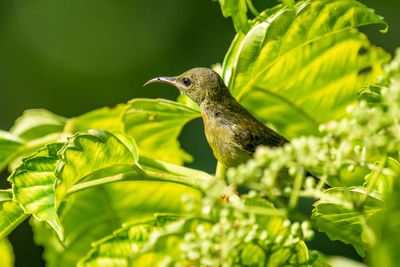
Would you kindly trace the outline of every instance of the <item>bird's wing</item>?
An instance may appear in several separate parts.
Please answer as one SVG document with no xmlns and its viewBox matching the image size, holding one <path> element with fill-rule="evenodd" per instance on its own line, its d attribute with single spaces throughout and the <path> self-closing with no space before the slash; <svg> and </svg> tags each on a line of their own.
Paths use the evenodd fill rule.
<svg viewBox="0 0 400 267">
<path fill-rule="evenodd" d="M 261 145 L 268 146 L 272 147 L 281 146 L 288 142 L 288 140 L 278 133 L 260 123 L 257 125 L 253 125 L 249 124 L 243 127 L 233 127 L 233 132 L 232 130 L 233 137 L 232 139 L 234 144 L 240 147 L 244 150 L 250 153 L 254 153 L 257 147 Z"/>
</svg>

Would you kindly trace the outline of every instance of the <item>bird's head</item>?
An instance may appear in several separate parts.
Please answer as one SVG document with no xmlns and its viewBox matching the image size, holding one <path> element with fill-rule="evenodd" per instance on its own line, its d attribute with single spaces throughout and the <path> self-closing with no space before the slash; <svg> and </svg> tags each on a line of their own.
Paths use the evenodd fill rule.
<svg viewBox="0 0 400 267">
<path fill-rule="evenodd" d="M 194 68 L 180 75 L 173 77 L 161 77 L 155 78 L 149 81 L 144 84 L 145 85 L 152 83 L 164 83 L 171 84 L 177 87 L 181 92 L 185 94 L 199 105 L 206 99 L 213 101 L 218 101 L 218 99 L 223 97 L 225 94 L 229 93 L 222 79 L 219 74 L 212 70 L 207 68 Z"/>
</svg>

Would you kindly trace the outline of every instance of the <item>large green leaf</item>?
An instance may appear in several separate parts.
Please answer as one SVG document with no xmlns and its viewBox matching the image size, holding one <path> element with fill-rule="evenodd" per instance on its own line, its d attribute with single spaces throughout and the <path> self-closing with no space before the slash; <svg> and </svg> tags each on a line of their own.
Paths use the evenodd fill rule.
<svg viewBox="0 0 400 267">
<path fill-rule="evenodd" d="M 47 135 L 55 133 L 62 132 L 66 123 L 67 119 L 54 114 L 46 110 L 42 109 L 32 109 L 30 110 L 26 110 L 21 117 L 18 118 L 13 126 L 10 131 L 12 134 L 16 135 L 25 140 L 29 141 L 41 138 Z"/>
<path fill-rule="evenodd" d="M 113 134 L 99 130 L 94 130 L 87 133 L 78 134 L 66 143 L 56 143 L 48 145 L 31 156 L 23 160 L 21 165 L 14 171 L 9 180 L 13 185 L 13 191 L 15 200 L 20 203 L 27 214 L 31 213 L 40 221 L 47 221 L 57 233 L 60 239 L 64 239 L 63 228 L 59 221 L 56 211 L 56 199 L 59 206 L 68 190 L 76 183 L 85 177 L 97 171 L 125 164 L 129 166 L 134 166 L 137 161 L 137 152 L 134 144 L 128 137 L 118 133 Z M 63 179 L 59 184 L 57 196 L 54 191 L 54 187 L 57 180 L 57 176 L 56 171 L 58 167 L 58 177 Z M 58 153 L 63 146 L 61 153 L 62 161 L 59 160 Z M 119 172 L 122 170 L 117 167 L 115 171 Z M 110 173 L 101 173 L 105 175 Z"/>
<path fill-rule="evenodd" d="M 120 166 L 130 166 L 133 168 L 137 162 L 138 156 L 136 146 L 132 139 L 121 133 L 112 134 L 102 130 L 90 130 L 85 133 L 79 133 L 72 137 L 68 141 L 59 153 L 60 161 L 57 168 L 56 174 L 57 178 L 55 187 L 56 201 L 57 208 L 70 188 L 84 178 L 98 171 L 104 170 L 111 167 Z"/>
<path fill-rule="evenodd" d="M 3 131 L 0 130 L 0 171 L 4 169 L 9 163 L 12 160 L 17 156 L 20 150 L 24 145 L 24 140 L 7 132 Z"/>
<path fill-rule="evenodd" d="M 188 185 L 192 188 L 200 188 L 202 183 L 212 178 L 211 176 L 202 172 L 150 159 L 144 158 L 138 164 L 138 156 L 135 144 L 132 139 L 120 132 L 111 133 L 101 130 L 91 130 L 85 133 L 79 133 L 69 139 L 67 143 L 53 143 L 38 151 L 33 155 L 23 160 L 22 164 L 14 171 L 9 180 L 13 185 L 14 198 L 22 207 L 27 214 L 32 214 L 40 221 L 47 221 L 57 233 L 60 239 L 64 238 L 63 227 L 58 218 L 57 210 L 67 194 L 75 193 L 85 189 L 123 180 L 132 181 L 163 181 Z M 57 180 L 56 192 L 53 190 Z"/>
<path fill-rule="evenodd" d="M 101 129 L 109 131 L 123 130 L 122 116 L 126 108 L 126 104 L 120 104 L 112 108 L 106 107 L 95 110 L 69 120 L 65 128 L 66 132 L 76 133 L 77 132 L 81 132 L 93 129 Z"/>
<path fill-rule="evenodd" d="M 18 203 L 12 200 L 12 192 L 8 190 L 0 190 L 0 240 L 5 237 L 21 223 L 28 217 Z"/>
<path fill-rule="evenodd" d="M 45 257 L 50 266 L 72 266 L 90 250 L 90 243 L 111 233 L 124 223 L 140 221 L 154 217 L 154 213 L 185 213 L 186 202 L 182 201 L 182 196 L 189 195 L 198 202 L 200 198 L 201 192 L 195 188 L 199 188 L 202 182 L 212 179 L 210 175 L 191 169 L 143 157 L 139 162 L 136 148 L 134 142 L 127 136 L 120 132 L 111 133 L 101 130 L 92 130 L 85 133 L 79 133 L 70 139 L 58 153 L 59 159 L 56 175 L 59 182 L 57 189 L 63 189 L 54 195 L 52 183 L 56 161 L 56 154 L 59 148 L 50 149 L 53 145 L 48 145 L 46 149 L 41 149 L 34 155 L 23 162 L 10 179 L 14 184 L 13 188 L 17 198 L 23 205 L 26 210 L 35 214 L 37 219 L 46 219 L 54 215 L 54 196 L 58 202 L 58 212 L 59 224 L 64 230 L 63 236 L 57 231 L 58 236 L 43 223 L 35 223 L 35 238 L 38 243 L 45 246 Z M 58 237 L 64 240 L 63 244 Z"/>
<path fill-rule="evenodd" d="M 13 267 L 14 265 L 14 255 L 12 246 L 8 239 L 4 238 L 5 239 L 0 240 L 0 256 L 1 254 L 0 261 L 0 266 L 5 267 Z"/>
<path fill-rule="evenodd" d="M 199 223 L 205 221 L 192 217 L 188 217 L 167 225 L 165 229 L 154 234 L 149 239 L 147 243 L 143 244 L 141 250 L 133 255 L 127 255 L 130 261 L 130 266 L 159 266 L 162 264 L 168 266 L 166 263 L 178 262 L 181 263 L 183 259 L 180 256 L 180 245 L 182 244 L 185 233 L 187 233 L 195 230 Z M 204 223 L 208 224 L 210 223 L 206 222 Z"/>
<path fill-rule="evenodd" d="M 94 240 L 98 240 L 109 235 L 126 223 L 135 223 L 151 219 L 155 213 L 165 213 L 180 214 L 185 212 L 187 203 L 183 201 L 183 196 L 192 197 L 197 203 L 200 199 L 201 192 L 187 186 L 174 183 L 154 181 L 124 181 L 87 188 L 66 197 L 65 204 L 59 209 L 60 220 L 65 230 L 65 241 L 62 245 L 58 238 L 42 224 L 34 223 L 35 242 L 45 247 L 44 257 L 48 265 L 60 267 L 76 265 L 77 261 L 88 253 Z"/>
<path fill-rule="evenodd" d="M 92 244 L 93 248 L 89 251 L 88 255 L 80 260 L 78 266 L 129 266 L 129 256 L 139 252 L 143 244 L 149 240 L 150 235 L 156 231 L 162 230 L 166 224 L 177 219 L 177 216 L 163 216 L 161 215 L 154 219 L 143 222 L 127 225 L 116 231 L 111 235 L 104 238 Z"/>
<path fill-rule="evenodd" d="M 3 168 L 18 156 L 19 158 L 12 164 L 12 168 L 17 167 L 23 158 L 49 143 L 61 140 L 71 134 L 94 129 L 103 129 L 109 131 L 125 130 L 135 138 L 142 154 L 173 163 L 182 164 L 186 161 L 191 161 L 192 157 L 181 149 L 177 139 L 184 125 L 191 120 L 199 116 L 198 111 L 176 102 L 159 99 L 136 99 L 127 104 L 121 104 L 112 108 L 104 107 L 68 120 L 42 109 L 28 110 L 18 119 L 11 131 L 22 139 L 5 132 L 0 132 L 0 169 Z"/>
<path fill-rule="evenodd" d="M 45 147 L 46 144 L 55 142 L 61 140 L 67 136 L 67 133 L 64 133 L 64 129 L 67 119 L 43 109 L 31 109 L 25 111 L 22 116 L 17 119 L 10 131 L 13 134 L 24 140 L 24 146 L 22 146 L 17 154 L 11 155 L 8 163 L 10 172 L 11 172 L 21 164 L 23 158 L 27 157 L 38 149 Z"/>
<path fill-rule="evenodd" d="M 73 133 L 85 131 L 93 129 L 101 129 L 109 131 L 124 130 L 134 138 L 143 155 L 181 165 L 183 162 L 191 161 L 192 157 L 181 149 L 177 139 L 184 125 L 191 120 L 199 116 L 197 109 L 188 107 L 179 103 L 162 99 L 135 99 L 126 104 L 121 104 L 112 108 L 106 107 L 98 109 L 69 120 L 63 130 L 64 133 Z"/>
<path fill-rule="evenodd" d="M 99 266 L 95 264 L 101 263 L 105 266 L 114 266 L 118 264 L 118 266 L 159 266 L 159 264 L 168 260 L 179 261 L 179 245 L 182 241 L 183 235 L 188 231 L 193 230 L 194 226 L 198 224 L 198 220 L 194 219 L 184 219 L 171 225 L 166 230 L 164 220 L 160 224 L 159 220 L 150 220 L 144 223 L 134 224 L 128 227 L 124 227 L 115 232 L 112 236 L 107 237 L 95 243 L 94 247 L 85 258 L 80 261 L 80 266 Z"/>
<path fill-rule="evenodd" d="M 57 153 L 65 143 L 53 143 L 38 151 L 33 155 L 27 158 L 23 159 L 22 163 L 13 173 L 8 179 L 12 184 L 14 198 L 22 207 L 27 214 L 31 214 L 40 221 L 47 221 L 62 239 L 63 234 L 63 230 L 56 215 L 56 211 L 54 189 L 54 185 L 56 180 L 55 171 L 58 161 Z"/>
<path fill-rule="evenodd" d="M 135 99 L 130 102 L 128 107 L 123 117 L 126 133 L 134 137 L 140 151 L 141 155 L 147 156 L 156 159 L 177 164 L 182 164 L 183 162 L 192 160 L 191 156 L 182 150 L 177 139 L 184 125 L 191 120 L 199 116 L 199 113 L 195 110 L 177 102 L 161 99 Z"/>
<path fill-rule="evenodd" d="M 223 78 L 235 97 L 262 121 L 271 123 L 284 135 L 289 138 L 307 134 L 318 134 L 318 124 L 342 117 L 345 113 L 345 108 L 357 99 L 357 93 L 365 83 L 372 83 L 376 81 L 377 76 L 382 74 L 381 64 L 389 60 L 390 56 L 382 50 L 371 46 L 365 36 L 351 28 L 374 23 L 384 23 L 381 17 L 374 14 L 372 10 L 353 0 L 317 0 L 315 1 L 300 1 L 293 8 L 279 7 L 267 11 L 256 18 L 251 29 L 246 34 L 240 33 L 236 36 L 226 57 L 223 68 Z"/>
<path fill-rule="evenodd" d="M 119 181 L 160 181 L 184 184 L 194 188 L 200 188 L 203 181 L 209 180 L 211 176 L 201 172 L 170 164 L 143 158 L 139 166 L 137 152 L 135 144 L 131 138 L 121 132 L 110 133 L 102 130 L 90 130 L 85 133 L 78 133 L 73 137 L 60 149 L 60 144 L 48 145 L 46 149 L 39 150 L 34 156 L 24 160 L 23 164 L 18 168 L 10 178 L 13 185 L 16 200 L 20 202 L 26 211 L 33 214 L 41 221 L 46 220 L 56 231 L 60 238 L 64 240 L 63 229 L 63 222 L 59 223 L 57 210 L 63 202 L 67 194 L 76 194 L 83 190 Z M 149 200 L 140 198 L 136 200 L 149 203 Z M 55 184 L 55 191 L 52 189 Z"/>
<path fill-rule="evenodd" d="M 324 232 L 333 240 L 339 240 L 347 244 L 352 244 L 360 256 L 364 256 L 368 241 L 363 239 L 362 233 L 368 230 L 366 222 L 371 216 L 382 210 L 382 201 L 380 195 L 371 193 L 368 196 L 366 188 L 356 187 L 347 189 L 345 188 L 333 188 L 326 190 L 320 200 L 314 204 L 315 208 L 312 214 L 312 218 L 314 219 L 319 230 Z"/>
</svg>

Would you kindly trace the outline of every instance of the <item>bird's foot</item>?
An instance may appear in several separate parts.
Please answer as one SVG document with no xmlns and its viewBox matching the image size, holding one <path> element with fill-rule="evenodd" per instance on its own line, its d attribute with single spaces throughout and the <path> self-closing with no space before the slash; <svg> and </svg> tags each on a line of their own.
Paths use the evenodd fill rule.
<svg viewBox="0 0 400 267">
<path fill-rule="evenodd" d="M 231 196 L 232 197 L 233 195 L 238 196 L 239 194 L 237 190 L 235 185 L 230 185 L 228 186 L 227 186 L 221 196 L 221 199 L 225 202 L 229 202 Z"/>
</svg>

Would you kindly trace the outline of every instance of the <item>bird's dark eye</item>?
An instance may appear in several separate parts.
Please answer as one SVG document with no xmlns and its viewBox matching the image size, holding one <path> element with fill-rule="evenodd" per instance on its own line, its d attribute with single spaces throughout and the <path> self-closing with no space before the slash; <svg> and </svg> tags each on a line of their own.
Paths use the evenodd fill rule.
<svg viewBox="0 0 400 267">
<path fill-rule="evenodd" d="M 183 82 L 185 86 L 190 86 L 192 82 L 189 78 L 183 78 Z"/>
</svg>

